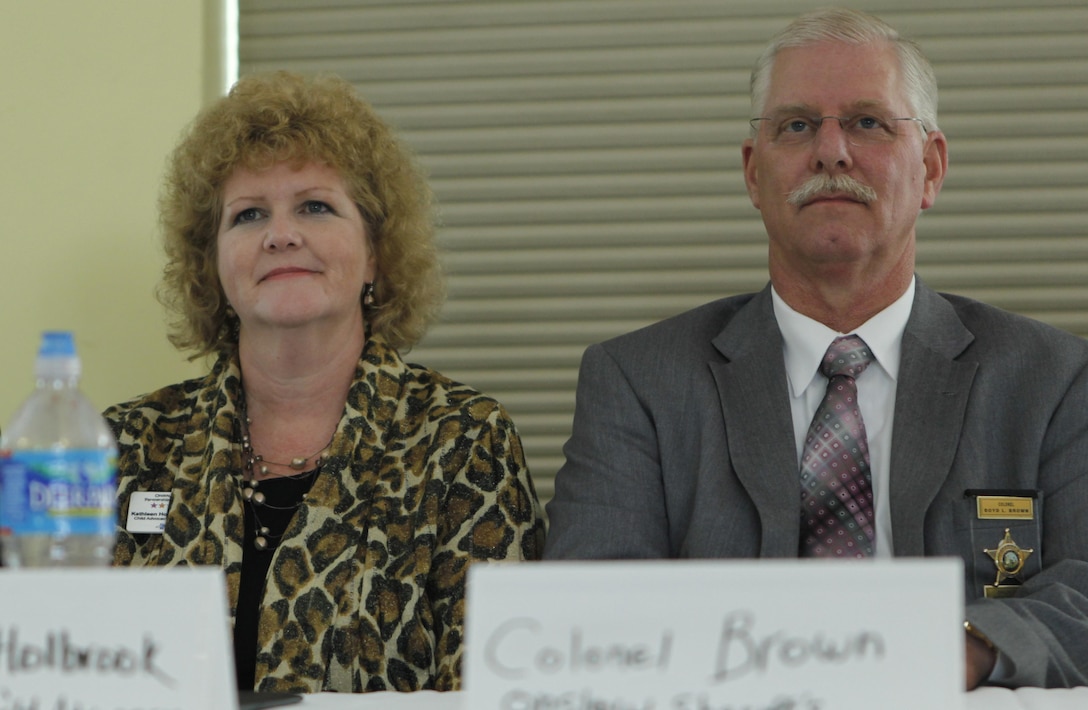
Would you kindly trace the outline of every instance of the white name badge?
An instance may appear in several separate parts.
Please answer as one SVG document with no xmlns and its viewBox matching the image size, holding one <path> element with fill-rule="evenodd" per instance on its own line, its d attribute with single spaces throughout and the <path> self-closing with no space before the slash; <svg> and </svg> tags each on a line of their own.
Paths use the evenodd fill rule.
<svg viewBox="0 0 1088 710">
<path fill-rule="evenodd" d="M 165 710 L 237 709 L 238 704 L 230 642 L 225 579 L 219 568 L 137 569 L 74 569 L 0 570 L 0 707 L 50 710 L 159 708 Z"/>
<path fill-rule="evenodd" d="M 172 497 L 172 492 L 151 492 L 137 491 L 130 494 L 128 515 L 126 530 L 131 533 L 141 533 L 160 534 L 164 532 L 168 512 Z"/>
<path fill-rule="evenodd" d="M 962 562 L 957 559 L 838 561 L 817 560 L 677 561 L 549 563 L 472 566 L 469 573 L 464 687 L 472 710 L 850 710 L 939 708 L 946 710 L 962 709 L 964 677 L 963 586 Z"/>
</svg>

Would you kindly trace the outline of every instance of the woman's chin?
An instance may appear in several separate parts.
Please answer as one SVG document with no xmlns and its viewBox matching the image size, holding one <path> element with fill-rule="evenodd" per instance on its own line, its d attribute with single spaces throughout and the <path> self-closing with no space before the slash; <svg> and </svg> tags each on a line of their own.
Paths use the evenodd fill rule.
<svg viewBox="0 0 1088 710">
<path fill-rule="evenodd" d="M 243 330 L 247 327 L 268 331 L 281 330 L 286 334 L 292 331 L 327 324 L 332 325 L 338 322 L 361 322 L 362 318 L 361 308 L 355 312 L 340 312 L 325 303 L 318 304 L 299 299 L 281 301 L 265 305 L 257 309 L 248 317 L 242 316 Z"/>
</svg>

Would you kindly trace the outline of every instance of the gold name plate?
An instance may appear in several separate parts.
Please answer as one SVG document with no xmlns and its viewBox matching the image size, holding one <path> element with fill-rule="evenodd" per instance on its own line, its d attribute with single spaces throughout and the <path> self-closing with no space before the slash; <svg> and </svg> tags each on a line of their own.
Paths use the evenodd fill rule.
<svg viewBox="0 0 1088 710">
<path fill-rule="evenodd" d="M 977 514 L 979 519 L 1002 520 L 1016 519 L 1021 520 L 1032 520 L 1034 516 L 1034 501 L 1031 497 L 1008 496 L 977 496 Z"/>
</svg>

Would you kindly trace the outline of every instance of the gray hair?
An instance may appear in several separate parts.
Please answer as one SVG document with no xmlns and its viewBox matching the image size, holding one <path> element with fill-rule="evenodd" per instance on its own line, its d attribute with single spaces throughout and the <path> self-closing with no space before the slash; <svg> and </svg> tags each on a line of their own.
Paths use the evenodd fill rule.
<svg viewBox="0 0 1088 710">
<path fill-rule="evenodd" d="M 900 35 L 898 31 L 877 17 L 856 10 L 841 8 L 825 8 L 802 15 L 772 39 L 758 59 L 752 71 L 750 87 L 753 118 L 762 116 L 770 86 L 770 78 L 776 56 L 782 49 L 800 47 L 822 42 L 837 42 L 859 45 L 887 42 L 894 46 L 899 57 L 908 101 L 927 131 L 937 130 L 937 111 L 938 95 L 936 78 L 931 65 L 915 42 Z"/>
</svg>

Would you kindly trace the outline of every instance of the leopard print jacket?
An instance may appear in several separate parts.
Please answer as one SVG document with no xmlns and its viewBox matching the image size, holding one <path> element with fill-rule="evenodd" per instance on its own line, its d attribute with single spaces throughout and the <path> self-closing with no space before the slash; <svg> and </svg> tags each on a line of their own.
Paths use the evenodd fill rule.
<svg viewBox="0 0 1088 710">
<path fill-rule="evenodd" d="M 256 687 L 260 690 L 359 692 L 377 690 L 456 689 L 460 687 L 466 572 L 473 561 L 539 559 L 545 527 L 514 424 L 496 401 L 423 367 L 405 363 L 396 351 L 374 336 L 364 348 L 328 460 L 274 553 L 259 618 Z M 237 414 L 241 384 L 238 360 L 232 353 L 221 355 L 209 374 L 110 408 L 105 414 L 119 440 L 119 535 L 114 564 L 156 566 L 217 565 L 225 569 L 232 616 L 238 599 L 244 519 L 241 491 L 241 451 Z M 133 491 L 172 491 L 164 535 L 136 536 L 123 531 Z"/>
</svg>

